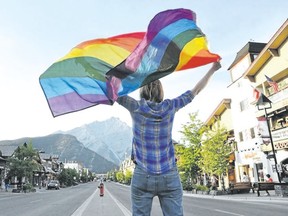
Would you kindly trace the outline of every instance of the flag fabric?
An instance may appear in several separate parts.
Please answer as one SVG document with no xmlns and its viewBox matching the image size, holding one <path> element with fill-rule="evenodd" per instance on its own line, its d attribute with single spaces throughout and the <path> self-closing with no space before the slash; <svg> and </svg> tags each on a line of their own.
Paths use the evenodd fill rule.
<svg viewBox="0 0 288 216">
<path fill-rule="evenodd" d="M 105 39 L 98 39 L 89 41 L 82 43 L 71 50 L 68 54 L 48 68 L 40 77 L 40 83 L 45 94 L 53 116 L 58 116 L 63 114 L 80 110 L 99 104 L 112 104 L 120 96 L 126 95 L 133 91 L 150 82 L 165 76 L 173 72 L 197 67 L 220 60 L 220 56 L 209 52 L 206 37 L 196 24 L 196 15 L 192 10 L 182 9 L 167 10 L 159 13 L 152 19 L 148 26 L 147 32 L 132 33 L 113 37 Z"/>
<path fill-rule="evenodd" d="M 277 82 L 273 81 L 272 79 L 265 75 L 266 79 L 268 83 L 273 89 L 276 94 L 279 90 L 279 88 Z"/>
<path fill-rule="evenodd" d="M 120 90 L 114 90 L 119 96 L 127 94 L 144 85 L 150 82 L 165 76 L 173 72 L 201 66 L 213 62 L 220 61 L 220 55 L 210 53 L 207 46 L 207 41 L 205 35 L 196 24 L 196 15 L 193 11 L 186 9 L 175 9 L 173 10 L 167 10 L 159 13 L 151 20 L 144 38 L 131 55 L 122 63 L 107 73 L 107 75 L 111 75 L 115 80 L 115 77 L 120 79 L 119 84 Z"/>
<path fill-rule="evenodd" d="M 254 101 L 257 101 L 259 98 L 261 93 L 255 88 L 253 88 L 253 95 Z"/>
<path fill-rule="evenodd" d="M 80 110 L 99 104 L 112 104 L 113 102 L 107 96 L 106 73 L 111 69 L 123 61 L 131 53 L 144 37 L 145 33 L 141 32 L 136 33 L 124 34 L 109 38 L 98 39 L 86 41 L 76 46 L 65 56 L 50 66 L 40 77 L 40 83 L 45 95 L 52 113 L 54 117 L 64 114 Z"/>
</svg>

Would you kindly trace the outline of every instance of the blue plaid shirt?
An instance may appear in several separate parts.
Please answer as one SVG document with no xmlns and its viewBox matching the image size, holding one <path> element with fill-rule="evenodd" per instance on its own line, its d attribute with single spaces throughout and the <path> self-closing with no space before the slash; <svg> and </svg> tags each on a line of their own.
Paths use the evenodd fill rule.
<svg viewBox="0 0 288 216">
<path fill-rule="evenodd" d="M 176 166 L 174 148 L 172 138 L 172 130 L 174 117 L 176 112 L 192 101 L 194 97 L 191 91 L 188 91 L 180 96 L 171 100 L 167 99 L 160 103 L 151 102 L 144 99 L 138 101 L 129 96 L 118 97 L 117 102 L 124 107 L 130 112 L 133 122 L 133 130 L 132 153 L 135 163 L 148 173 L 159 174 L 167 172 Z"/>
</svg>

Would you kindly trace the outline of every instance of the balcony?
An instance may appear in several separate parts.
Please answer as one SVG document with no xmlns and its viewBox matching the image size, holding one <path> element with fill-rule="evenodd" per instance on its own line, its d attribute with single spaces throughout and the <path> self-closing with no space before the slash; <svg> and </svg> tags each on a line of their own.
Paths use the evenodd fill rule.
<svg viewBox="0 0 288 216">
<path fill-rule="evenodd" d="M 281 108 L 280 106 L 282 105 L 282 107 L 288 105 L 288 87 L 284 88 L 286 89 L 283 89 L 276 93 L 268 97 L 273 103 L 273 110 Z"/>
</svg>

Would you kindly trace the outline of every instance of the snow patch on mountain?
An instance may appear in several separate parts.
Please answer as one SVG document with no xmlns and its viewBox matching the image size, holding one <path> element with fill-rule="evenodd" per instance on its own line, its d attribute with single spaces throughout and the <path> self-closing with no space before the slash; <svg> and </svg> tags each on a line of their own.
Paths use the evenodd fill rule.
<svg viewBox="0 0 288 216">
<path fill-rule="evenodd" d="M 131 151 L 132 135 L 132 129 L 124 122 L 123 122 L 118 118 L 113 117 L 104 121 L 95 121 L 91 123 L 87 124 L 81 126 L 68 131 L 61 131 L 61 133 L 68 134 L 75 136 L 84 146 L 94 151 L 108 160 L 112 162 L 117 165 L 119 165 L 126 155 L 130 155 Z"/>
</svg>

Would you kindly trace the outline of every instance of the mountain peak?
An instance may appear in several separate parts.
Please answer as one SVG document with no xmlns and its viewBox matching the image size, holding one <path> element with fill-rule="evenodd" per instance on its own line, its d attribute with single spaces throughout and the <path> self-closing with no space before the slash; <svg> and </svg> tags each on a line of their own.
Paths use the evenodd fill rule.
<svg viewBox="0 0 288 216">
<path fill-rule="evenodd" d="M 95 121 L 67 131 L 61 133 L 69 134 L 74 136 L 86 147 L 90 149 L 103 156 L 103 157 L 117 165 L 125 158 L 125 154 L 130 154 L 131 150 L 132 136 L 132 129 L 126 123 L 115 117 L 112 117 L 108 119 L 103 121 Z"/>
</svg>

